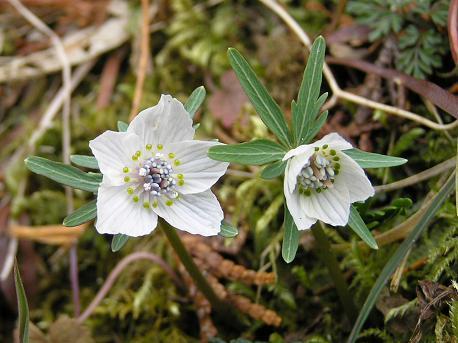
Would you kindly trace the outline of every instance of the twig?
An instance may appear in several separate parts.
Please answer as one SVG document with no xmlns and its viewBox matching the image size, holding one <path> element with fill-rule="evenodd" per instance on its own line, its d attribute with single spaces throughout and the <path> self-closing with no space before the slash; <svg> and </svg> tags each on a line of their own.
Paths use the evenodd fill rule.
<svg viewBox="0 0 458 343">
<path fill-rule="evenodd" d="M 324 107 L 329 108 L 333 106 L 337 101 L 339 99 L 347 100 L 358 104 L 383 111 L 387 113 L 411 120 L 435 130 L 450 130 L 458 126 L 458 120 L 449 124 L 442 125 L 425 118 L 417 114 L 396 107 L 383 104 L 343 90 L 341 89 L 327 63 L 324 63 L 323 68 L 323 73 L 333 93 L 332 97 Z M 306 47 L 310 49 L 311 45 L 311 40 L 305 32 L 283 7 L 273 0 L 258 0 L 261 2 L 279 16 L 294 33 Z"/>
<path fill-rule="evenodd" d="M 105 282 L 96 295 L 92 301 L 85 310 L 77 319 L 79 323 L 83 322 L 90 316 L 112 287 L 114 283 L 122 271 L 131 263 L 138 260 L 145 259 L 150 261 L 156 264 L 164 270 L 173 280 L 178 286 L 181 286 L 181 281 L 177 275 L 167 263 L 163 259 L 156 255 L 148 252 L 135 252 L 123 258 L 115 267 L 110 273 L 108 277 Z"/>
<path fill-rule="evenodd" d="M 135 117 L 138 112 L 143 92 L 143 87 L 146 75 L 148 64 L 148 57 L 150 48 L 149 33 L 149 24 L 150 20 L 149 5 L 149 0 L 141 0 L 142 14 L 141 42 L 140 59 L 137 71 L 137 76 L 134 97 L 130 114 L 129 119 L 130 121 Z"/>
<path fill-rule="evenodd" d="M 445 161 L 431 168 L 401 180 L 388 184 L 384 185 L 376 186 L 374 188 L 376 192 L 387 192 L 398 189 L 410 186 L 433 177 L 455 167 L 456 159 L 452 158 Z"/>
</svg>

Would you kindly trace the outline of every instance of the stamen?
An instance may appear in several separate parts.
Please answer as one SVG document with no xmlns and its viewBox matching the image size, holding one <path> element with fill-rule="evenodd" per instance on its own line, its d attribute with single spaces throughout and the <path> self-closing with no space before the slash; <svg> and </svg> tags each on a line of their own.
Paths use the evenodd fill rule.
<svg viewBox="0 0 458 343">
<path fill-rule="evenodd" d="M 128 173 L 130 171 L 128 167 L 124 167 L 123 170 L 124 173 Z"/>
<path fill-rule="evenodd" d="M 333 187 L 335 176 L 339 174 L 340 164 L 334 161 L 339 159 L 335 150 L 330 150 L 330 156 L 323 152 L 316 152 L 310 157 L 309 161 L 304 165 L 297 178 L 298 186 L 298 190 L 301 195 L 307 196 L 311 196 L 314 189 L 318 193 L 319 193 Z M 328 145 L 324 145 L 322 149 L 328 148 Z M 316 151 L 320 149 L 315 148 Z M 334 156 L 332 160 L 331 156 Z"/>
</svg>

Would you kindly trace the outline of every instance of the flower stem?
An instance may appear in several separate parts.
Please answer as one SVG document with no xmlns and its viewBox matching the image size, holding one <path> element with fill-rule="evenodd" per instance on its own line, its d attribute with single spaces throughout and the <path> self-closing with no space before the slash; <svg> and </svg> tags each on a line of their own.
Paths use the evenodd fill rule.
<svg viewBox="0 0 458 343">
<path fill-rule="evenodd" d="M 213 309 L 221 313 L 227 310 L 228 305 L 221 300 L 215 293 L 213 289 L 202 274 L 192 258 L 187 251 L 175 229 L 167 223 L 163 221 L 161 226 L 170 243 L 178 256 L 181 262 L 189 274 L 200 291 L 207 299 L 210 303 Z"/>
<path fill-rule="evenodd" d="M 350 323 L 354 323 L 357 317 L 357 310 L 344 277 L 341 271 L 337 260 L 326 235 L 320 225 L 324 224 L 316 225 L 311 229 L 317 244 L 317 252 L 321 260 L 327 267 L 337 291 L 340 300 L 343 306 Z"/>
</svg>

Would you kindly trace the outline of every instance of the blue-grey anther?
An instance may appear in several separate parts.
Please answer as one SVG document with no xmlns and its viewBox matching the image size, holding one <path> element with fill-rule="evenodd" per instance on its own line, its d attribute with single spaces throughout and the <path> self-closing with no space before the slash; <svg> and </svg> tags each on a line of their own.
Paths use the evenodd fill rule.
<svg viewBox="0 0 458 343">
<path fill-rule="evenodd" d="M 338 173 L 336 173 L 336 169 L 340 168 L 340 165 L 336 167 L 335 159 L 333 161 L 333 156 L 329 156 L 325 151 L 318 151 L 313 154 L 309 160 L 303 167 L 297 177 L 298 186 L 300 194 L 311 195 L 312 190 L 320 192 L 329 188 L 333 187 L 333 184 L 335 177 Z"/>
<path fill-rule="evenodd" d="M 143 163 L 143 167 L 139 168 L 139 174 L 143 179 L 143 189 L 149 192 L 153 196 L 158 197 L 165 195 L 170 198 L 175 198 L 179 195 L 175 189 L 176 181 L 172 175 L 173 173 L 173 169 L 170 163 L 162 158 L 162 154 L 156 154 L 155 157 L 150 158 Z"/>
</svg>

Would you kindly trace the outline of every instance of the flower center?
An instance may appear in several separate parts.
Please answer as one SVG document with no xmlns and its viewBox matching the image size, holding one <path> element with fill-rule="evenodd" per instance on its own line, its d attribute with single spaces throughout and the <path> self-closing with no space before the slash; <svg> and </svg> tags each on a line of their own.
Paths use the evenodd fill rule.
<svg viewBox="0 0 458 343">
<path fill-rule="evenodd" d="M 332 189 L 335 178 L 339 173 L 340 169 L 339 158 L 335 150 L 327 151 L 327 144 L 320 148 L 315 148 L 315 152 L 301 170 L 297 178 L 298 185 L 300 194 L 310 196 L 314 190 L 319 193 L 331 187 Z"/>
<path fill-rule="evenodd" d="M 158 153 L 154 156 L 144 161 L 143 166 L 139 169 L 138 173 L 141 178 L 143 178 L 143 187 L 144 191 L 149 192 L 152 196 L 157 197 L 164 195 L 166 195 L 170 198 L 175 198 L 179 195 L 175 188 L 176 186 L 176 179 L 172 176 L 173 172 L 173 169 L 170 163 L 164 159 L 162 153 Z"/>
</svg>

